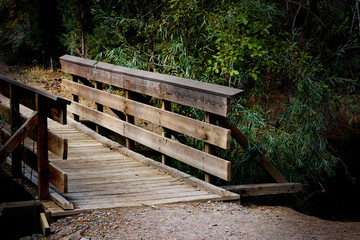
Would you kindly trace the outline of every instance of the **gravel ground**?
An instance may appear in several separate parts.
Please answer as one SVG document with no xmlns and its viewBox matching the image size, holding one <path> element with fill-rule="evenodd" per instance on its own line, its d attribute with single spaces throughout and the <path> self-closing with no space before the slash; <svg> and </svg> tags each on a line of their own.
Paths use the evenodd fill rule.
<svg viewBox="0 0 360 240">
<path fill-rule="evenodd" d="M 208 202 L 206 203 L 194 203 L 153 206 L 146 206 L 139 208 L 123 208 L 104 210 L 95 210 L 72 216 L 59 219 L 51 223 L 52 233 L 48 239 L 148 239 L 280 239 L 360 239 L 360 222 L 339 222 L 322 220 L 318 218 L 305 215 L 286 207 L 260 206 L 242 206 L 235 203 Z"/>
</svg>

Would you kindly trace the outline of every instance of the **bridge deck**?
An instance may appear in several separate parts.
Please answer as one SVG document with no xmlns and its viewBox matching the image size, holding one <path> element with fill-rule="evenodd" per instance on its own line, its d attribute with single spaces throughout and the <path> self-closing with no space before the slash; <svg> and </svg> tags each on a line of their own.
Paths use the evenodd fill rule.
<svg viewBox="0 0 360 240">
<path fill-rule="evenodd" d="M 194 186 L 190 186 L 184 179 L 176 178 L 171 175 L 142 162 L 116 150 L 112 150 L 90 136 L 69 125 L 61 125 L 49 120 L 49 129 L 68 139 L 69 143 L 68 160 L 63 160 L 49 152 L 49 160 L 68 173 L 68 193 L 62 195 L 75 205 L 75 212 L 89 209 L 152 205 L 192 201 L 225 200 L 234 199 L 234 197 L 225 197 Z M 66 210 L 63 210 L 54 203 L 49 201 L 45 204 L 52 213 L 52 215 L 66 215 Z"/>
</svg>

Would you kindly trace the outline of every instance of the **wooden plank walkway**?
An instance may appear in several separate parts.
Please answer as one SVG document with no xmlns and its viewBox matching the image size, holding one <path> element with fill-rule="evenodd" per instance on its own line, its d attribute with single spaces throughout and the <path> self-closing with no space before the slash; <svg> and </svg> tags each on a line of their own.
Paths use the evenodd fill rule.
<svg viewBox="0 0 360 240">
<path fill-rule="evenodd" d="M 62 195 L 75 205 L 75 210 L 63 210 L 54 203 L 49 201 L 44 204 L 53 216 L 66 215 L 90 209 L 122 207 L 163 204 L 192 201 L 225 200 L 237 199 L 236 195 L 230 193 L 230 196 L 224 196 L 193 186 L 183 179 L 174 177 L 169 174 L 157 169 L 116 150 L 111 149 L 88 135 L 69 125 L 61 125 L 53 121 L 49 121 L 49 129 L 63 137 L 68 139 L 69 149 L 67 160 L 62 160 L 57 156 L 49 152 L 49 160 L 63 170 L 68 173 L 68 193 Z"/>
</svg>

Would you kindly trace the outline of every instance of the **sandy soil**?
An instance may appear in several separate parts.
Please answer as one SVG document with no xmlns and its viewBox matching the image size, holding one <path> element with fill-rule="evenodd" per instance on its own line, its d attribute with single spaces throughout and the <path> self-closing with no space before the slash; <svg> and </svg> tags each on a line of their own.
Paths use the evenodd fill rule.
<svg viewBox="0 0 360 240">
<path fill-rule="evenodd" d="M 242 206 L 235 203 L 208 202 L 206 203 L 197 203 L 177 204 L 161 206 L 145 206 L 141 208 L 126 208 L 103 210 L 94 210 L 74 216 L 59 219 L 51 224 L 53 234 L 47 239 L 175 239 L 285 239 L 360 239 L 360 222 L 344 222 L 326 221 L 299 213 L 289 208 L 272 206 Z"/>
<path fill-rule="evenodd" d="M 289 208 L 274 206 L 244 206 L 233 203 L 209 202 L 205 203 L 193 203 L 153 206 L 146 206 L 139 208 L 126 208 L 89 211 L 81 214 L 55 220 L 51 225 L 52 233 L 47 239 L 157 239 L 352 239 L 360 239 L 360 222 L 339 222 L 322 220 L 318 218 L 304 215 Z M 38 67 L 26 68 L 15 66 L 8 66 L 0 61 L 0 73 L 55 94 L 70 97 L 68 93 L 61 91 L 61 79 L 64 75 L 60 71 L 53 72 Z"/>
</svg>

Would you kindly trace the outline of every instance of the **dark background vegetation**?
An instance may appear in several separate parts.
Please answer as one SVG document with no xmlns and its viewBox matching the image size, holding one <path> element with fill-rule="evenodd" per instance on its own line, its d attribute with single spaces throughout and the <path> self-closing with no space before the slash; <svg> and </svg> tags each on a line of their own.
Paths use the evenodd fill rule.
<svg viewBox="0 0 360 240">
<path fill-rule="evenodd" d="M 218 150 L 218 155 L 233 161 L 233 184 L 259 183 L 272 181 L 258 165 L 259 152 L 263 153 L 289 181 L 304 183 L 303 193 L 287 196 L 261 198 L 257 201 L 289 204 L 305 212 L 328 218 L 359 218 L 360 163 L 359 80 L 360 44 L 360 11 L 359 0 L 242 0 L 232 1 L 188 0 L 143 0 L 139 1 L 115 0 L 2 0 L 0 4 L 0 47 L 5 61 L 9 64 L 24 64 L 36 62 L 45 66 L 58 66 L 58 57 L 66 53 L 135 68 L 194 79 L 244 89 L 246 93 L 240 98 L 232 101 L 232 115 L 230 119 L 249 137 L 249 149 L 245 151 L 234 140 L 230 151 Z M 202 120 L 204 112 L 178 106 L 174 109 Z M 201 148 L 201 143 L 186 137 L 187 144 Z M 202 174 L 184 166 L 178 166 L 194 174 Z"/>
</svg>

